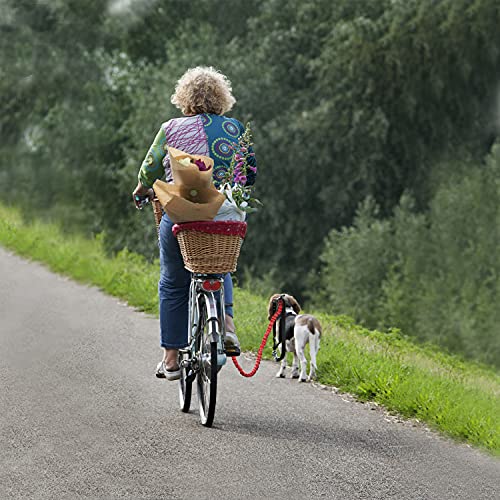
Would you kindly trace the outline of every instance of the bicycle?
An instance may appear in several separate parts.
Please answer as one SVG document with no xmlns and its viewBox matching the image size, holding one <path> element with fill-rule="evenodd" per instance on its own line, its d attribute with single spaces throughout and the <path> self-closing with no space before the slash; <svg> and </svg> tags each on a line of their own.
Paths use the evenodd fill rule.
<svg viewBox="0 0 500 500">
<path fill-rule="evenodd" d="M 196 379 L 201 424 L 210 428 L 213 423 L 217 398 L 217 380 L 219 371 L 226 362 L 227 358 L 224 348 L 225 333 L 224 274 L 235 271 L 241 245 L 246 232 L 246 223 L 233 221 L 215 222 L 211 221 L 177 224 L 173 226 L 173 231 L 178 240 L 186 269 L 191 271 L 188 308 L 188 347 L 179 350 L 179 365 L 182 373 L 179 382 L 179 399 L 181 411 L 186 413 L 190 411 L 193 383 Z"/>
<path fill-rule="evenodd" d="M 226 355 L 224 351 L 225 323 L 225 315 L 224 300 L 217 301 L 216 292 L 222 297 L 224 292 L 223 278 L 214 275 L 198 273 L 192 273 L 189 295 L 188 347 L 179 350 L 179 364 L 181 371 L 181 377 L 179 381 L 179 398 L 181 410 L 187 413 L 190 409 L 193 382 L 196 379 L 201 423 L 207 427 L 211 427 L 214 419 L 217 395 L 217 374 L 226 362 Z"/>
</svg>

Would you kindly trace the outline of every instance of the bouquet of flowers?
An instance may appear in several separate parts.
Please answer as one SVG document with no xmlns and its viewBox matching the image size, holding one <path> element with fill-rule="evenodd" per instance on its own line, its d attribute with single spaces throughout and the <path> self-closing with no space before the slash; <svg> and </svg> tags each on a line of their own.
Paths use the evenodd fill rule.
<svg viewBox="0 0 500 500">
<path fill-rule="evenodd" d="M 212 175 L 214 161 L 210 157 L 201 155 L 192 155 L 172 147 L 168 147 L 173 183 L 168 183 L 157 179 L 154 184 L 154 191 L 164 210 L 169 216 L 172 221 L 176 223 L 206 220 L 213 220 L 226 198 L 214 187 Z"/>
<path fill-rule="evenodd" d="M 259 200 L 253 197 L 251 193 L 253 186 L 246 185 L 249 172 L 256 173 L 257 169 L 253 160 L 254 154 L 251 149 L 252 143 L 252 138 L 250 125 L 248 122 L 244 132 L 237 142 L 233 142 L 231 146 L 233 153 L 229 168 L 221 182 L 219 190 L 226 198 L 226 199 L 214 220 L 245 220 L 247 213 L 255 212 L 262 204 Z"/>
</svg>

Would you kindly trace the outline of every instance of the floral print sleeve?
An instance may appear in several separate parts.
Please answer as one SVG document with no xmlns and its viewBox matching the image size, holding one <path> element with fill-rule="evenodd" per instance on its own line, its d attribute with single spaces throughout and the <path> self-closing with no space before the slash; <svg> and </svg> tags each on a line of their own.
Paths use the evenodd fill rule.
<svg viewBox="0 0 500 500">
<path fill-rule="evenodd" d="M 162 127 L 161 127 L 148 151 L 139 171 L 138 178 L 141 184 L 145 187 L 150 188 L 157 179 L 163 177 L 164 171 L 162 161 L 166 154 L 166 137 Z"/>
</svg>

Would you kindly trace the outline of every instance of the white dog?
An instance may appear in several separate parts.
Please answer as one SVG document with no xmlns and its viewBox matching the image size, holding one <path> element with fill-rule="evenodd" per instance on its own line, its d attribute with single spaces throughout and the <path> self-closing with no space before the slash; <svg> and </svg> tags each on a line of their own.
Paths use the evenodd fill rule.
<svg viewBox="0 0 500 500">
<path fill-rule="evenodd" d="M 275 294 L 270 298 L 268 310 L 270 319 L 274 313 L 276 301 L 279 297 L 283 297 L 286 310 L 285 324 L 286 340 L 286 351 L 293 353 L 294 357 L 292 365 L 292 378 L 298 378 L 300 382 L 310 381 L 315 377 L 317 366 L 316 359 L 320 344 L 320 338 L 322 330 L 320 323 L 314 316 L 306 314 L 299 314 L 301 308 L 297 301 L 293 296 L 285 294 Z M 304 351 L 307 342 L 310 347 L 310 359 L 311 359 L 309 376 L 306 378 L 307 362 Z M 287 363 L 286 356 L 282 360 L 280 369 L 276 376 L 281 378 L 285 378 L 285 371 Z M 279 332 L 279 319 L 276 325 Z M 300 362 L 300 374 L 299 371 L 299 360 Z"/>
</svg>

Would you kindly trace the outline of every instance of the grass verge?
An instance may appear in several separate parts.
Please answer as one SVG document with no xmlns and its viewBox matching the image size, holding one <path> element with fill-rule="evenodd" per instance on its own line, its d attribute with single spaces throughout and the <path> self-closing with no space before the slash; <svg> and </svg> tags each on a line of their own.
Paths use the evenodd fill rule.
<svg viewBox="0 0 500 500">
<path fill-rule="evenodd" d="M 500 375 L 489 369 L 441 352 L 436 347 L 416 345 L 396 331 L 385 333 L 370 331 L 355 324 L 349 317 L 319 314 L 324 330 L 321 348 L 318 357 L 318 381 L 356 395 L 362 400 L 375 401 L 404 416 L 416 418 L 450 436 L 488 450 L 495 455 L 500 456 Z M 100 238 L 91 239 L 63 234 L 56 225 L 38 222 L 25 224 L 16 209 L 0 205 L 0 244 L 23 256 L 45 263 L 50 269 L 84 283 L 92 284 L 142 310 L 154 314 L 158 311 L 157 287 L 158 263 L 149 263 L 142 257 L 125 250 L 111 258 L 106 255 Z M 266 311 L 267 299 L 240 289 L 235 289 L 237 312 L 236 322 L 243 349 L 256 351 L 267 326 Z M 271 358 L 271 349 L 268 344 L 264 356 Z"/>
</svg>

